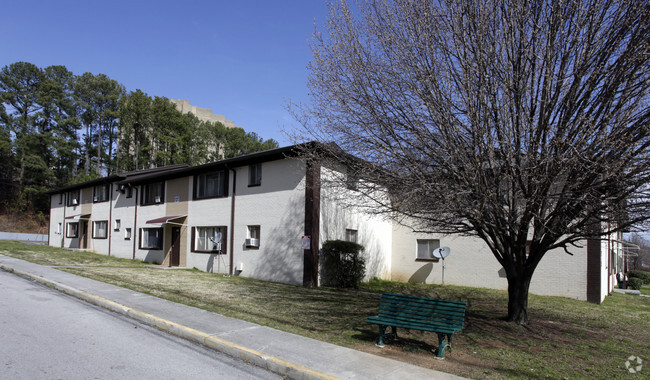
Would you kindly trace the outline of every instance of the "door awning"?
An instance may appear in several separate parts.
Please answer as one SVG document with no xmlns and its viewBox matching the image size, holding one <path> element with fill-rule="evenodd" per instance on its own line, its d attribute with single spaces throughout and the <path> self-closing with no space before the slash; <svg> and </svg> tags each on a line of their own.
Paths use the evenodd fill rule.
<svg viewBox="0 0 650 380">
<path fill-rule="evenodd" d="M 188 215 L 178 215 L 174 216 L 167 216 L 154 219 L 146 221 L 146 224 L 163 224 L 168 223 L 172 221 L 186 217 Z"/>
<path fill-rule="evenodd" d="M 66 220 L 89 220 L 91 214 L 75 214 L 77 215 L 73 215 L 65 217 Z"/>
</svg>

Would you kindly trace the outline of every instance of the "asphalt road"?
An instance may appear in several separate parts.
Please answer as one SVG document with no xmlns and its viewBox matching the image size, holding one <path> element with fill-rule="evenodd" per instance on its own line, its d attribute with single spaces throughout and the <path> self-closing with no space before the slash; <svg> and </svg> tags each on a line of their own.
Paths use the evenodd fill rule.
<svg viewBox="0 0 650 380">
<path fill-rule="evenodd" d="M 138 322 L 83 302 L 17 276 L 0 270 L 0 379 L 213 379 L 217 378 L 238 379 L 281 379 L 278 375 L 157 330 Z"/>
</svg>

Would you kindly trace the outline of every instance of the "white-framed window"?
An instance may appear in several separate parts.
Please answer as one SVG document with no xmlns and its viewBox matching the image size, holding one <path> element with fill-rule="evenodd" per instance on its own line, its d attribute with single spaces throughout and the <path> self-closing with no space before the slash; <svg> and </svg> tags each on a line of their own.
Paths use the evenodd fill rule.
<svg viewBox="0 0 650 380">
<path fill-rule="evenodd" d="M 130 228 L 125 228 L 124 239 L 126 240 L 130 240 L 132 235 L 132 229 Z"/>
<path fill-rule="evenodd" d="M 163 228 L 142 228 L 140 235 L 140 249 L 153 249 L 158 250 L 162 249 L 163 245 Z"/>
<path fill-rule="evenodd" d="M 417 253 L 416 260 L 436 260 L 432 254 L 433 250 L 440 247 L 440 240 L 436 239 L 417 239 Z"/>
<path fill-rule="evenodd" d="M 224 253 L 226 252 L 227 228 L 224 226 L 208 226 L 204 227 L 194 227 L 192 231 L 192 237 L 193 241 L 192 250 L 194 252 L 199 252 L 214 253 L 219 252 Z"/>
<path fill-rule="evenodd" d="M 109 184 L 106 184 L 102 185 L 94 186 L 93 191 L 93 202 L 95 203 L 108 201 L 109 199 L 109 190 L 110 186 Z"/>
<path fill-rule="evenodd" d="M 158 182 L 154 183 L 146 184 L 142 186 L 142 198 L 141 205 L 148 205 L 164 203 L 164 182 Z"/>
<path fill-rule="evenodd" d="M 57 226 L 56 234 L 61 234 L 62 232 L 62 224 L 60 221 Z"/>
<path fill-rule="evenodd" d="M 114 229 L 115 231 L 119 231 L 121 227 L 121 219 L 115 219 L 114 225 Z"/>
<path fill-rule="evenodd" d="M 259 186 L 261 185 L 262 177 L 262 163 L 259 163 L 255 164 L 249 165 L 249 181 L 248 186 Z"/>
<path fill-rule="evenodd" d="M 247 227 L 247 238 L 245 243 L 246 247 L 251 248 L 258 248 L 260 244 L 260 241 L 261 229 L 259 225 L 250 225 L 248 226 Z"/>
<path fill-rule="evenodd" d="M 204 173 L 199 175 L 195 175 L 194 180 L 194 198 L 197 199 L 223 197 L 227 196 L 228 176 L 228 172 L 225 170 L 215 171 L 217 172 Z"/>
<path fill-rule="evenodd" d="M 93 224 L 93 238 L 96 239 L 103 239 L 107 238 L 108 225 L 108 221 L 94 221 Z"/>
<path fill-rule="evenodd" d="M 58 204 L 62 204 L 63 202 L 64 197 L 64 193 L 59 193 L 59 199 Z"/>
<path fill-rule="evenodd" d="M 79 223 L 77 222 L 70 222 L 72 223 L 67 223 L 66 237 L 69 238 L 78 238 L 79 234 Z"/>
<path fill-rule="evenodd" d="M 354 229 L 346 229 L 346 235 L 345 240 L 349 242 L 358 243 L 358 231 Z"/>
</svg>

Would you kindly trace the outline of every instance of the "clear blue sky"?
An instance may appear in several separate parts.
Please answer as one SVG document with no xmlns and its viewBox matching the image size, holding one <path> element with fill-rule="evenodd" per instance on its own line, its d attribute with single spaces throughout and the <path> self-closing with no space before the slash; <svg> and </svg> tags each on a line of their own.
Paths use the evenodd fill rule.
<svg viewBox="0 0 650 380">
<path fill-rule="evenodd" d="M 127 91 L 141 90 L 152 96 L 163 96 L 176 99 L 189 99 L 191 104 L 211 109 L 249 132 L 255 132 L 265 139 L 274 138 L 283 146 L 291 142 L 280 131 L 295 129 L 296 123 L 286 111 L 288 100 L 306 101 L 307 66 L 311 58 L 309 45 L 315 24 L 322 29 L 328 12 L 326 0 L 301 0 L 167 1 L 122 1 L 21 0 L 4 2 L 2 7 L 0 68 L 18 61 L 30 62 L 42 68 L 52 65 L 64 65 L 77 76 L 87 72 L 104 74 L 124 85 Z"/>
</svg>

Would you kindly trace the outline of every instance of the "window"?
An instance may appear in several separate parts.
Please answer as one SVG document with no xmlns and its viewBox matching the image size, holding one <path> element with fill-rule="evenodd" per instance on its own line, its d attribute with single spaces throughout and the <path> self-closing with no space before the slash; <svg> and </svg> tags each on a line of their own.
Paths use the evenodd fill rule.
<svg viewBox="0 0 650 380">
<path fill-rule="evenodd" d="M 356 230 L 350 229 L 346 229 L 346 236 L 345 240 L 349 242 L 357 243 L 358 235 L 358 231 Z"/>
<path fill-rule="evenodd" d="M 69 192 L 68 193 L 68 201 L 67 205 L 70 206 L 75 206 L 79 204 L 80 204 L 80 190 L 74 190 Z"/>
<path fill-rule="evenodd" d="M 131 233 L 131 228 L 125 228 L 125 233 L 124 238 L 125 240 L 129 240 L 131 239 L 132 231 Z"/>
<path fill-rule="evenodd" d="M 358 183 L 359 181 L 358 174 L 355 172 L 350 168 L 348 168 L 346 173 L 345 182 L 347 189 L 352 190 L 358 190 Z"/>
<path fill-rule="evenodd" d="M 104 185 L 99 185 L 94 187 L 93 190 L 93 202 L 98 203 L 96 202 L 101 202 L 108 201 L 109 197 L 109 186 L 111 185 L 106 184 Z"/>
<path fill-rule="evenodd" d="M 120 219 L 116 219 L 115 221 L 114 230 L 119 231 L 121 227 L 121 221 Z"/>
<path fill-rule="evenodd" d="M 62 204 L 63 202 L 64 194 L 62 193 L 59 194 L 59 199 L 58 204 Z"/>
<path fill-rule="evenodd" d="M 194 198 L 197 199 L 221 197 L 227 196 L 228 177 L 226 170 L 202 174 L 194 176 Z"/>
<path fill-rule="evenodd" d="M 68 223 L 67 226 L 66 237 L 69 238 L 77 238 L 79 235 L 79 225 L 78 221 L 73 223 Z"/>
<path fill-rule="evenodd" d="M 126 191 L 126 198 L 132 198 L 133 194 L 133 188 L 130 186 L 128 186 L 125 191 Z"/>
<path fill-rule="evenodd" d="M 98 239 L 103 239 L 107 238 L 107 229 L 108 221 L 97 221 L 93 222 L 93 238 Z"/>
<path fill-rule="evenodd" d="M 247 233 L 247 238 L 245 243 L 246 247 L 253 248 L 258 248 L 260 243 L 260 226 L 258 225 L 252 225 L 247 227 L 248 228 Z"/>
<path fill-rule="evenodd" d="M 259 186 L 261 185 L 262 175 L 262 168 L 261 163 L 257 163 L 259 164 L 254 164 L 249 166 L 249 182 L 248 186 Z"/>
<path fill-rule="evenodd" d="M 140 249 L 154 249 L 158 250 L 162 249 L 163 241 L 163 228 L 141 228 L 140 245 Z"/>
<path fill-rule="evenodd" d="M 440 247 L 440 241 L 436 239 L 425 240 L 423 239 L 417 239 L 417 255 L 416 260 L 432 260 L 436 261 L 439 259 L 434 258 L 432 254 L 433 250 Z"/>
<path fill-rule="evenodd" d="M 225 226 L 213 226 L 211 227 L 195 227 L 192 232 L 193 234 L 193 238 L 192 252 L 215 252 L 226 253 L 226 239 L 227 235 Z"/>
<path fill-rule="evenodd" d="M 60 221 L 57 226 L 57 229 L 56 234 L 61 234 L 62 232 L 62 224 Z"/>
<path fill-rule="evenodd" d="M 158 204 L 163 203 L 164 199 L 164 182 L 158 182 L 154 183 L 148 184 L 142 186 L 142 198 L 141 205 L 145 205 Z"/>
</svg>

